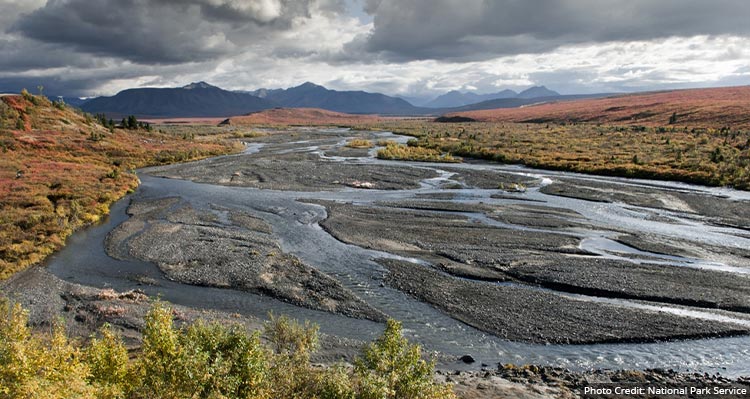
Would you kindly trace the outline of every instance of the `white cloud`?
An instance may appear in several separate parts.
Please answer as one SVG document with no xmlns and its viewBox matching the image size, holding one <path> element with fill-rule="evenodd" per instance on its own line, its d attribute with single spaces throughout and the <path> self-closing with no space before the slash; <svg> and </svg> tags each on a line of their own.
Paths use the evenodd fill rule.
<svg viewBox="0 0 750 399">
<path fill-rule="evenodd" d="M 139 35 L 125 35 L 147 40 L 149 33 L 170 30 L 169 34 L 152 40 L 156 44 L 135 44 L 146 55 L 137 58 L 127 52 L 132 44 L 110 43 L 94 37 L 74 45 L 62 40 L 34 40 L 17 30 L 0 34 L 0 90 L 17 90 L 20 84 L 33 87 L 38 83 L 74 94 L 113 94 L 122 89 L 141 86 L 175 86 L 202 80 L 230 89 L 246 89 L 287 87 L 310 81 L 336 89 L 377 91 L 404 96 L 432 96 L 451 90 L 498 91 L 506 88 L 519 89 L 542 84 L 563 93 L 584 93 L 647 90 L 729 84 L 750 84 L 747 67 L 750 63 L 750 38 L 740 35 L 702 35 L 636 40 L 615 40 L 562 43 L 544 51 L 477 58 L 472 61 L 429 59 L 383 58 L 363 50 L 357 41 L 366 42 L 378 23 L 378 14 L 388 5 L 387 1 L 343 0 L 312 0 L 305 2 L 278 0 L 185 0 L 183 4 L 193 4 L 182 20 L 162 26 L 145 19 L 128 25 L 134 29 L 147 26 Z M 0 20 L 6 29 L 16 21 L 39 7 L 75 3 L 77 7 L 64 9 L 66 15 L 98 25 L 97 19 L 81 13 L 96 11 L 95 7 L 84 7 L 80 0 L 69 0 L 52 2 L 0 0 Z M 176 0 L 152 0 L 161 17 L 176 14 L 166 5 L 180 3 Z M 351 12 L 352 4 L 366 5 L 374 20 Z M 474 18 L 475 10 L 469 6 L 457 19 Z M 112 40 L 120 40 L 116 26 L 106 26 Z M 60 23 L 63 16 L 46 12 L 39 15 Z M 163 53 L 160 49 L 170 46 L 173 41 L 184 43 Z M 150 61 L 166 55 L 172 60 L 167 63 Z M 98 46 L 105 45 L 118 51 L 101 52 Z M 479 36 L 469 36 L 472 44 L 485 39 Z M 455 28 L 445 27 L 444 33 L 457 34 Z M 70 34 L 65 40 L 76 41 Z M 145 8 L 138 15 L 147 15 Z"/>
</svg>

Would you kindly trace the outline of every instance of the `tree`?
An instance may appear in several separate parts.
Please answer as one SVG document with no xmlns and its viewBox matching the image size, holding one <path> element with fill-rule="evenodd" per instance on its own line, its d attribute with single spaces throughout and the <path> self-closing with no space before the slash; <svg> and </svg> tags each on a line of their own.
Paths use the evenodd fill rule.
<svg viewBox="0 0 750 399">
<path fill-rule="evenodd" d="M 669 124 L 672 125 L 677 123 L 677 116 L 676 112 L 673 112 L 669 119 Z"/>
<path fill-rule="evenodd" d="M 138 127 L 138 123 L 137 119 L 134 115 L 130 115 L 127 119 L 127 128 L 133 130 L 137 129 Z"/>
</svg>

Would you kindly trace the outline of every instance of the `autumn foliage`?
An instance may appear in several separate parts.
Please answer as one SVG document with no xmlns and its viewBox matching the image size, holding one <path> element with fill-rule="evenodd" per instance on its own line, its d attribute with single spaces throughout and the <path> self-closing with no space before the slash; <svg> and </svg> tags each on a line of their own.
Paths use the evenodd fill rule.
<svg viewBox="0 0 750 399">
<path fill-rule="evenodd" d="M 92 117 L 39 96 L 34 96 L 25 92 L 20 96 L 8 96 L 0 98 L 0 279 L 6 278 L 16 271 L 40 261 L 55 250 L 60 248 L 71 233 L 82 226 L 94 223 L 107 214 L 112 203 L 137 187 L 138 179 L 132 170 L 148 165 L 183 161 L 226 153 L 235 149 L 232 145 L 211 141 L 187 142 L 180 137 L 141 130 L 108 129 L 95 122 Z"/>
<path fill-rule="evenodd" d="M 131 355 L 116 332 L 107 324 L 84 345 L 67 337 L 62 327 L 58 326 L 50 333 L 35 333 L 27 326 L 28 313 L 18 305 L 13 306 L 0 298 L 0 398 L 165 399 L 200 398 L 233 399 L 456 399 L 451 386 L 433 381 L 434 364 L 423 359 L 420 347 L 409 343 L 402 335 L 401 324 L 390 320 L 382 336 L 367 347 L 354 368 L 343 365 L 316 367 L 311 364 L 309 356 L 317 350 L 317 326 L 281 317 L 272 317 L 262 331 L 249 332 L 242 326 L 199 322 L 179 327 L 174 324 L 173 309 L 161 302 L 155 302 L 147 315 L 141 348 Z"/>
<path fill-rule="evenodd" d="M 546 123 L 597 123 L 619 125 L 639 125 L 655 127 L 667 125 L 694 128 L 710 128 L 719 129 L 723 127 L 749 129 L 750 125 L 750 86 L 681 90 L 662 92 L 640 93 L 598 99 L 552 102 L 544 104 L 515 108 L 472 111 L 449 114 L 449 116 L 462 116 L 485 122 Z"/>
<path fill-rule="evenodd" d="M 681 126 L 624 126 L 583 123 L 531 123 L 525 124 L 492 122 L 446 123 L 412 120 L 355 125 L 354 128 L 384 130 L 416 137 L 408 146 L 388 146 L 396 156 L 389 155 L 387 151 L 377 154 L 383 159 L 416 159 L 405 152 L 418 153 L 413 148 L 438 154 L 446 153 L 462 157 L 482 159 L 511 164 L 521 164 L 537 168 L 605 175 L 679 181 L 718 186 L 729 186 L 746 190 L 750 190 L 750 130 L 727 128 L 696 128 Z"/>
</svg>

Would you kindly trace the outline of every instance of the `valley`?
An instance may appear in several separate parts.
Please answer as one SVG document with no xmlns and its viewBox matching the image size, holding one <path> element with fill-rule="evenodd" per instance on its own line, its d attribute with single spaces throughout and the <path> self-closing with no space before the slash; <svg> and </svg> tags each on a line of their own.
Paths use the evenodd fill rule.
<svg viewBox="0 0 750 399">
<path fill-rule="evenodd" d="M 475 399 L 744 398 L 750 390 L 750 49 L 750 2 L 688 0 L 655 2 L 468 0 L 205 0 L 171 1 L 4 0 L 0 2 L 0 304 L 0 399 Z"/>
<path fill-rule="evenodd" d="M 136 337 L 133 323 L 145 306 L 131 304 L 114 314 L 107 313 L 99 295 L 83 292 L 107 289 L 142 292 L 180 306 L 189 317 L 237 318 L 256 325 L 271 311 L 319 323 L 325 344 L 319 360 L 353 357 L 360 343 L 376 337 L 386 316 L 403 321 L 408 338 L 439 354 L 439 369 L 473 369 L 482 364 L 531 363 L 580 370 L 607 368 L 665 368 L 740 376 L 750 372 L 746 351 L 750 320 L 748 299 L 747 235 L 741 226 L 744 219 L 730 211 L 734 206 L 745 208 L 750 196 L 744 192 L 676 183 L 589 176 L 483 163 L 441 164 L 377 160 L 374 149 L 353 151 L 344 146 L 353 139 L 408 141 L 388 132 L 304 127 L 269 131 L 250 140 L 244 153 L 183 164 L 142 169 L 138 173 L 142 183 L 136 192 L 114 205 L 109 221 L 74 235 L 66 247 L 49 259 L 43 268 L 33 268 L 2 283 L 3 292 L 29 309 L 36 324 L 67 313 L 73 331 L 87 331 L 106 321 L 122 329 L 126 337 Z M 552 187 L 620 193 L 622 199 L 606 202 L 592 196 L 571 197 Z M 719 202 L 726 213 L 706 214 L 706 204 Z M 477 363 L 467 367 L 457 358 L 469 354 Z M 41 300 L 32 292 L 48 292 L 49 300 Z M 355 188 L 367 181 L 369 189 Z"/>
</svg>

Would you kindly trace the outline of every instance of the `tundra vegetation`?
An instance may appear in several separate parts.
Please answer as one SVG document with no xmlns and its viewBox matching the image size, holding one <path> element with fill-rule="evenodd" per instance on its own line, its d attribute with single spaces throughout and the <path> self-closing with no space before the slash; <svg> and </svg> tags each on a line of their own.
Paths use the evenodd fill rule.
<svg viewBox="0 0 750 399">
<path fill-rule="evenodd" d="M 328 367 L 316 367 L 311 364 L 310 357 L 318 345 L 317 326 L 271 315 L 263 331 L 248 332 L 240 326 L 199 321 L 177 328 L 173 321 L 173 309 L 157 300 L 147 315 L 140 349 L 129 354 L 117 332 L 106 324 L 84 345 L 67 337 L 62 327 L 56 326 L 50 333 L 35 333 L 28 326 L 28 313 L 19 306 L 0 300 L 0 398 L 137 398 L 166 399 L 189 398 L 247 398 L 396 399 L 439 399 L 456 398 L 450 385 L 437 383 L 433 380 L 434 364 L 423 359 L 419 346 L 410 344 L 402 335 L 401 324 L 392 320 L 388 321 L 383 335 L 368 346 L 353 367 L 342 364 Z"/>
<path fill-rule="evenodd" d="M 354 139 L 347 142 L 346 146 L 352 148 L 371 148 L 375 145 L 369 140 L 363 139 Z"/>
<path fill-rule="evenodd" d="M 40 261 L 63 245 L 67 237 L 78 228 L 96 222 L 109 213 L 109 205 L 137 187 L 138 179 L 133 170 L 143 166 L 178 162 L 218 155 L 240 150 L 238 144 L 218 141 L 213 136 L 187 141 L 183 136 L 150 130 L 149 126 L 132 117 L 126 118 L 124 124 L 119 126 L 101 115 L 95 118 L 58 102 L 53 104 L 46 97 L 33 95 L 24 90 L 21 96 L 7 96 L 0 99 L 0 279 L 5 279 L 15 272 Z"/>
<path fill-rule="evenodd" d="M 402 145 L 394 142 L 386 144 L 384 148 L 378 150 L 377 157 L 381 159 L 394 160 L 402 160 L 426 162 L 441 162 L 452 163 L 461 162 L 460 158 L 455 157 L 436 148 L 420 147 L 416 141 L 411 141 L 406 145 Z"/>
<path fill-rule="evenodd" d="M 729 186 L 745 190 L 750 189 L 750 130 L 733 129 L 729 127 L 705 128 L 672 125 L 658 126 L 614 126 L 590 124 L 503 123 L 497 122 L 453 123 L 439 123 L 423 120 L 402 120 L 351 126 L 362 129 L 385 130 L 415 137 L 407 146 L 390 145 L 378 152 L 378 157 L 386 159 L 430 160 L 452 160 L 449 156 L 474 158 L 546 169 L 561 170 L 593 174 L 680 181 L 717 186 Z"/>
</svg>

